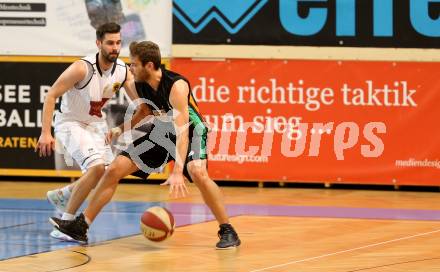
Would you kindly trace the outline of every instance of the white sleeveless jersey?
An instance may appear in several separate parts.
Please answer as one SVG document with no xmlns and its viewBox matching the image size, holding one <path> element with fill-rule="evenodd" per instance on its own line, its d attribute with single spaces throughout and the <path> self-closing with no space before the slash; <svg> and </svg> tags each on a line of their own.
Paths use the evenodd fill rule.
<svg viewBox="0 0 440 272">
<path fill-rule="evenodd" d="M 104 121 L 102 109 L 108 100 L 112 98 L 113 94 L 119 90 L 126 80 L 127 74 L 127 67 L 123 61 L 117 59 L 112 68 L 106 71 L 102 71 L 98 62 L 98 54 L 82 58 L 88 68 L 87 76 L 74 87 L 63 94 L 61 102 L 60 111 L 56 116 L 55 121 L 55 126 L 61 122 L 75 121 L 87 124 Z"/>
</svg>

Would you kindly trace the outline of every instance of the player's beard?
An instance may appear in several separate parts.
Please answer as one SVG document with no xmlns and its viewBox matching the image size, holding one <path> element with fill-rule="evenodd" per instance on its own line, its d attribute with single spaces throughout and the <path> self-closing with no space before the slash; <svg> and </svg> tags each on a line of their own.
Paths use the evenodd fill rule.
<svg viewBox="0 0 440 272">
<path fill-rule="evenodd" d="M 103 50 L 102 52 L 103 54 L 104 59 L 110 63 L 111 63 L 115 62 L 119 55 L 119 52 L 117 51 L 113 51 L 109 53 L 108 53 Z"/>
<path fill-rule="evenodd" d="M 146 82 L 148 80 L 149 76 L 145 68 L 143 68 L 141 69 L 134 74 L 135 80 L 137 82 Z"/>
<path fill-rule="evenodd" d="M 142 72 L 138 74 L 135 76 L 135 81 L 138 82 L 144 82 L 146 81 L 146 77 L 144 73 L 143 75 L 144 72 Z"/>
</svg>

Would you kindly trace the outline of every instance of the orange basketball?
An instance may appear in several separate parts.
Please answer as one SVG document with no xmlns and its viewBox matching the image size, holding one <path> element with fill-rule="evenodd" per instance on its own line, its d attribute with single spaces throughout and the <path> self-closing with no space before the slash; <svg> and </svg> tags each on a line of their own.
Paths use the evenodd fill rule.
<svg viewBox="0 0 440 272">
<path fill-rule="evenodd" d="M 175 223 L 174 218 L 170 211 L 162 207 L 156 206 L 147 209 L 142 215 L 140 224 L 141 230 L 143 234 L 147 239 L 151 241 L 158 242 L 163 241 L 170 237 L 173 233 L 175 228 Z"/>
</svg>

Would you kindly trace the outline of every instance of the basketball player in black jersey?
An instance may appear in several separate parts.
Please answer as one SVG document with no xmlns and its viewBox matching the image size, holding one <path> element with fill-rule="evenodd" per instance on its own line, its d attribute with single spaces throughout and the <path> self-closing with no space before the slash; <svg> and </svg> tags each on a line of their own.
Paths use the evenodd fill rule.
<svg viewBox="0 0 440 272">
<path fill-rule="evenodd" d="M 187 192 L 184 176 L 195 183 L 201 192 L 204 200 L 211 210 L 219 223 L 220 229 L 218 233 L 220 240 L 216 245 L 216 249 L 227 249 L 234 248 L 240 245 L 240 240 L 234 229 L 229 223 L 221 191 L 214 181 L 209 176 L 207 170 L 207 155 L 206 144 L 208 129 L 198 111 L 197 105 L 191 93 L 188 80 L 181 75 L 165 69 L 161 64 L 161 57 L 159 48 L 154 42 L 144 41 L 138 43 L 134 42 L 130 44 L 131 71 L 136 81 L 136 90 L 138 95 L 144 103 L 138 105 L 143 112 L 147 108 L 153 121 L 145 135 L 136 140 L 112 162 L 97 186 L 96 192 L 85 211 L 73 221 L 66 221 L 51 217 L 52 224 L 62 232 L 83 243 L 87 243 L 87 230 L 89 226 L 101 210 L 112 198 L 120 179 L 130 174 L 146 177 L 152 172 L 160 169 L 169 161 L 175 161 L 173 171 L 163 185 L 169 185 L 171 196 L 186 196 Z M 108 136 L 109 140 L 120 135 L 127 128 L 126 124 L 135 125 L 127 119 L 127 123 L 112 129 Z"/>
</svg>

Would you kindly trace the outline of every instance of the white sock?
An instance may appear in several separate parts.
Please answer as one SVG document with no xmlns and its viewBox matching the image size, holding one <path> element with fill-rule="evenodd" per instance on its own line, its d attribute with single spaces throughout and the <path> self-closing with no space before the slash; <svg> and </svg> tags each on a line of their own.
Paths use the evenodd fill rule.
<svg viewBox="0 0 440 272">
<path fill-rule="evenodd" d="M 67 220 L 71 221 L 74 220 L 75 217 L 74 214 L 71 214 L 64 212 L 61 219 L 63 220 Z"/>
<path fill-rule="evenodd" d="M 66 186 L 60 189 L 62 192 L 64 197 L 68 199 L 68 197 L 69 199 L 71 194 L 70 185 L 69 185 L 67 186 Z"/>
</svg>

